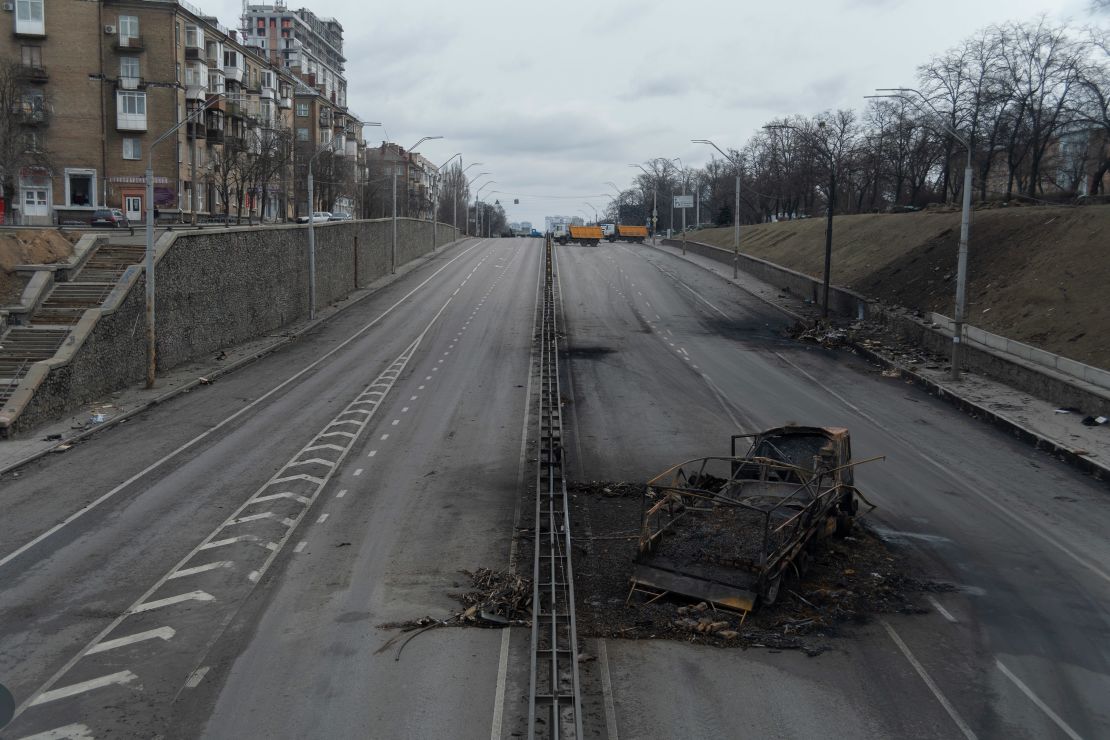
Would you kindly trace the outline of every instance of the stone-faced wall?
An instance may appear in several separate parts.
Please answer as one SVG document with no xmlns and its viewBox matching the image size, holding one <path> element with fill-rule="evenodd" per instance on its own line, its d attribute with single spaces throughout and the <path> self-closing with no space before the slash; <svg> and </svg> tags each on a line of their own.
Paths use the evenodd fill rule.
<svg viewBox="0 0 1110 740">
<path fill-rule="evenodd" d="M 157 275 L 158 368 L 163 369 L 276 330 L 309 315 L 308 226 L 261 227 L 180 233 L 158 262 Z M 323 223 L 314 225 L 317 310 L 390 273 L 392 223 L 388 218 L 379 220 Z M 398 266 L 431 252 L 431 226 L 426 222 L 398 218 Z"/>
<path fill-rule="evenodd" d="M 157 354 L 160 371 L 280 329 L 309 315 L 308 229 L 307 225 L 241 227 L 165 233 L 157 243 L 156 288 Z M 145 282 L 141 266 L 130 267 L 102 308 L 87 310 L 55 358 L 35 364 L 17 393 L 21 405 L 9 429 L 18 433 L 146 377 Z M 392 222 L 388 219 L 315 224 L 316 304 L 320 309 L 391 273 Z M 398 218 L 397 266 L 426 255 L 433 249 L 430 223 Z M 440 247 L 457 238 L 456 229 L 439 223 Z"/>
</svg>

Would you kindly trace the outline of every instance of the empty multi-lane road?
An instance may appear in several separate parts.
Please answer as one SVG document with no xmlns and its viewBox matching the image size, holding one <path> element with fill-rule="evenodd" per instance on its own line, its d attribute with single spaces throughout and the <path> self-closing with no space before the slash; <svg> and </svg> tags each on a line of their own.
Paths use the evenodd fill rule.
<svg viewBox="0 0 1110 740">
<path fill-rule="evenodd" d="M 528 630 L 438 629 L 415 638 L 398 657 L 383 623 L 450 612 L 465 569 L 509 567 L 530 457 L 534 329 L 543 266 L 541 240 L 493 239 L 458 244 L 275 354 L 0 480 L 0 681 L 15 694 L 19 714 L 1 737 L 258 737 L 497 738 L 527 729 Z M 926 615 L 886 617 L 852 629 L 822 656 L 707 648 L 666 641 L 586 641 L 582 649 L 603 659 L 584 664 L 585 735 L 601 737 L 867 737 L 1096 737 L 1110 735 L 1110 511 L 1106 487 L 846 355 L 784 339 L 785 316 L 690 263 L 643 245 L 556 248 L 565 346 L 563 396 L 569 478 L 642 481 L 683 458 L 727 453 L 728 434 L 794 422 L 849 427 L 856 457 L 888 456 L 860 470 L 857 481 L 878 508 L 871 521 L 912 554 L 922 573 L 955 589 L 929 596 Z"/>
</svg>

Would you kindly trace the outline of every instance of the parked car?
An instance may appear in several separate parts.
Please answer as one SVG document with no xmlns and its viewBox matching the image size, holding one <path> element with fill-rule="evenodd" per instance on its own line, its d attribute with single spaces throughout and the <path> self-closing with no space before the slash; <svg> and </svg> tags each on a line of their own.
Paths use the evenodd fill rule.
<svg viewBox="0 0 1110 740">
<path fill-rule="evenodd" d="M 95 210 L 90 220 L 90 225 L 95 227 L 102 226 L 112 228 L 129 227 L 130 223 L 124 214 L 120 209 L 110 208 L 103 208 Z"/>
<path fill-rule="evenodd" d="M 325 222 L 330 220 L 332 214 L 328 212 L 324 212 L 313 212 L 311 221 L 316 222 Z M 309 217 L 305 216 L 297 217 L 297 222 L 303 224 L 309 222 Z"/>
<path fill-rule="evenodd" d="M 345 212 L 333 212 L 328 219 L 328 221 L 341 221 L 352 220 L 352 214 Z"/>
</svg>

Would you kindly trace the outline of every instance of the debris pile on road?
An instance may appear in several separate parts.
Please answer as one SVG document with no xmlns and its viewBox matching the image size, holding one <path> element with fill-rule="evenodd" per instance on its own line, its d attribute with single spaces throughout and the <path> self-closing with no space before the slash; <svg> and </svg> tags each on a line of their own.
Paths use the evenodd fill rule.
<svg viewBox="0 0 1110 740">
<path fill-rule="evenodd" d="M 800 341 L 816 343 L 829 348 L 839 347 L 845 344 L 848 337 L 847 332 L 843 329 L 818 322 L 808 325 L 801 322 L 796 322 L 786 331 L 789 336 Z"/>
<path fill-rule="evenodd" d="M 793 572 L 776 604 L 743 615 L 704 603 L 667 595 L 657 599 L 629 593 L 629 571 L 636 547 L 643 484 L 593 482 L 569 486 L 574 531 L 574 559 L 579 636 L 637 639 L 672 639 L 723 647 L 760 647 L 801 650 L 812 656 L 831 648 L 830 640 L 840 635 L 845 625 L 867 622 L 873 615 L 885 613 L 923 613 L 914 595 L 944 588 L 908 575 L 906 559 L 864 525 L 857 525 L 850 537 L 825 540 L 810 560 L 804 578 Z"/>
<path fill-rule="evenodd" d="M 532 585 L 531 579 L 525 578 L 508 570 L 496 571 L 486 568 L 480 568 L 474 572 L 462 571 L 471 578 L 472 585 L 471 590 L 451 596 L 467 607 L 455 616 L 462 625 L 487 626 L 530 625 L 531 615 Z"/>
<path fill-rule="evenodd" d="M 403 632 L 424 628 L 448 626 L 501 627 L 513 625 L 531 626 L 532 581 L 509 570 L 496 571 L 485 567 L 472 571 L 459 571 L 469 578 L 471 587 L 467 591 L 448 594 L 451 598 L 459 602 L 464 608 L 440 619 L 427 616 L 401 622 L 384 623 L 378 626 L 387 629 L 399 629 Z"/>
</svg>

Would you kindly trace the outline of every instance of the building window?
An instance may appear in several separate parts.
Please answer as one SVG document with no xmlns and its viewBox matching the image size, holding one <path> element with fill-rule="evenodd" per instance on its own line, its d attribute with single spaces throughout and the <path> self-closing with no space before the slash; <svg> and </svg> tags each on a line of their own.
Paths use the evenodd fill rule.
<svg viewBox="0 0 1110 740">
<path fill-rule="evenodd" d="M 139 64 L 139 60 L 137 56 L 120 56 L 120 70 L 119 75 L 121 79 L 131 79 L 136 80 L 140 77 Z"/>
<path fill-rule="evenodd" d="M 299 141 L 305 142 L 309 141 L 309 128 L 301 127 L 296 129 L 296 139 Z"/>
<path fill-rule="evenodd" d="M 65 178 L 65 194 L 67 207 L 86 207 L 93 208 L 97 207 L 96 188 L 96 170 L 88 169 L 66 169 L 64 174 Z"/>
<path fill-rule="evenodd" d="M 28 46 L 26 45 L 21 47 L 21 62 L 24 67 L 35 68 L 42 68 L 41 46 Z"/>
<path fill-rule="evenodd" d="M 16 0 L 16 15 L 15 34 L 45 35 L 44 12 L 44 0 Z"/>
<path fill-rule="evenodd" d="M 309 104 L 306 102 L 297 102 L 296 115 L 299 117 L 307 117 L 309 114 Z"/>
<path fill-rule="evenodd" d="M 130 115 L 146 115 L 146 97 L 145 93 L 120 93 L 120 111 L 125 114 Z"/>
<path fill-rule="evenodd" d="M 140 92 L 119 91 L 117 95 L 117 130 L 145 131 L 147 127 L 146 93 Z"/>
<path fill-rule="evenodd" d="M 204 37 L 202 29 L 196 26 L 186 25 L 185 30 L 185 46 L 191 48 L 204 48 Z"/>
<path fill-rule="evenodd" d="M 123 145 L 123 151 L 122 155 L 125 160 L 141 160 L 141 139 L 134 137 L 126 137 L 122 139 Z"/>
<path fill-rule="evenodd" d="M 121 43 L 126 44 L 128 39 L 140 37 L 139 28 L 139 20 L 137 16 L 129 16 L 121 15 L 119 18 L 118 30 Z"/>
</svg>

